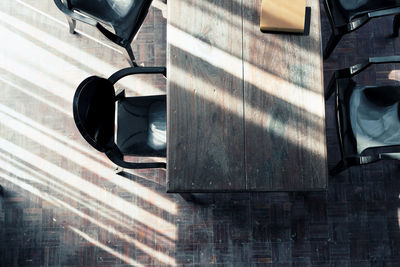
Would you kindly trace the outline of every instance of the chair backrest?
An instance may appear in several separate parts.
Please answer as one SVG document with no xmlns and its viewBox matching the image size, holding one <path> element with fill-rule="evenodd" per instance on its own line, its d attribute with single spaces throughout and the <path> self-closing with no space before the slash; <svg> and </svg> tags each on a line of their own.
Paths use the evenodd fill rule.
<svg viewBox="0 0 400 267">
<path fill-rule="evenodd" d="M 95 76 L 93 76 L 84 80 L 78 87 L 75 93 L 73 103 L 73 111 L 74 119 L 78 129 L 87 142 L 101 152 L 105 152 L 115 146 L 114 140 L 115 93 L 113 85 L 106 79 Z"/>
</svg>

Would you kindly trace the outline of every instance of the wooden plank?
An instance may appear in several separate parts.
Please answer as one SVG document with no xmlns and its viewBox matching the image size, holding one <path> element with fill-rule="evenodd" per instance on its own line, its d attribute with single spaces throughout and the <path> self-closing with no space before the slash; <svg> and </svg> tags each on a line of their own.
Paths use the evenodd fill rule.
<svg viewBox="0 0 400 267">
<path fill-rule="evenodd" d="M 290 190 L 316 190 L 326 188 L 327 180 L 325 128 L 325 115 L 324 102 L 321 45 L 320 12 L 318 0 L 307 0 L 307 6 L 311 8 L 311 23 L 308 35 L 261 33 L 259 27 L 259 17 L 261 5 L 261 0 L 245 1 L 243 10 L 244 18 L 244 34 L 243 43 L 244 65 L 245 132 L 246 140 L 245 147 L 246 175 L 249 182 L 249 190 L 285 191 Z"/>
<path fill-rule="evenodd" d="M 168 192 L 241 190 L 246 187 L 244 171 L 244 142 L 242 60 L 242 29 L 241 6 L 237 1 L 213 0 L 204 1 L 192 0 L 174 0 L 168 2 L 167 50 L 168 74 L 167 90 L 168 96 L 168 132 L 167 165 Z"/>
</svg>

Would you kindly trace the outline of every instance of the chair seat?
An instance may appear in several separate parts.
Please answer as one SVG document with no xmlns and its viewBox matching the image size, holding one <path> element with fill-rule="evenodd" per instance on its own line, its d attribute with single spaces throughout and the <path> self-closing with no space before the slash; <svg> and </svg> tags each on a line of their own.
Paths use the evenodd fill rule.
<svg viewBox="0 0 400 267">
<path fill-rule="evenodd" d="M 375 147 L 396 145 L 400 144 L 400 131 L 399 108 L 399 102 L 383 105 L 374 101 L 367 97 L 366 92 L 371 88 L 365 87 L 358 87 L 354 88 L 354 89 L 350 99 L 350 118 L 352 130 L 357 144 L 357 151 L 359 155 L 366 149 L 370 147 Z"/>
<path fill-rule="evenodd" d="M 128 155 L 153 156 L 165 156 L 166 146 L 166 103 L 162 101 L 158 101 L 149 104 L 143 103 L 136 97 L 126 98 L 118 102 L 117 138 L 116 142 L 118 147 L 123 154 Z"/>
</svg>

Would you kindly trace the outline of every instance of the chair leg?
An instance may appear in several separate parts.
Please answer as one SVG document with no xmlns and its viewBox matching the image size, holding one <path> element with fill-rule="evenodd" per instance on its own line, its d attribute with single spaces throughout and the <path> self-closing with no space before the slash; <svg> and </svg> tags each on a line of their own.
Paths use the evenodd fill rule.
<svg viewBox="0 0 400 267">
<path fill-rule="evenodd" d="M 335 91 L 335 87 L 328 87 L 326 92 L 325 93 L 325 100 L 328 100 L 332 95 Z"/>
<path fill-rule="evenodd" d="M 69 26 L 69 32 L 72 34 L 76 33 L 75 30 L 76 24 L 76 20 L 75 20 L 68 16 L 67 17 L 66 15 Z"/>
<path fill-rule="evenodd" d="M 119 174 L 123 172 L 124 170 L 125 169 L 119 166 L 116 166 L 115 170 L 114 168 L 114 173 L 117 174 Z"/>
<path fill-rule="evenodd" d="M 393 35 L 391 36 L 395 37 L 398 37 L 399 33 L 400 23 L 400 14 L 398 14 L 394 17 L 393 24 Z"/>
<path fill-rule="evenodd" d="M 324 51 L 323 55 L 324 59 L 330 58 L 329 57 L 336 46 L 341 39 L 343 35 L 337 35 L 333 33 L 332 33 L 324 50 Z"/>
<path fill-rule="evenodd" d="M 329 170 L 329 175 L 334 176 L 335 176 L 343 171 L 349 167 L 347 165 L 342 159 L 335 167 Z"/>
<path fill-rule="evenodd" d="M 136 60 L 131 47 L 130 45 L 129 45 L 125 47 L 124 54 L 129 63 L 132 67 L 138 67 L 137 62 L 136 64 Z"/>
<path fill-rule="evenodd" d="M 325 94 L 325 101 L 327 101 L 335 91 L 336 87 L 336 78 L 334 77 L 332 77 L 326 89 Z"/>
</svg>

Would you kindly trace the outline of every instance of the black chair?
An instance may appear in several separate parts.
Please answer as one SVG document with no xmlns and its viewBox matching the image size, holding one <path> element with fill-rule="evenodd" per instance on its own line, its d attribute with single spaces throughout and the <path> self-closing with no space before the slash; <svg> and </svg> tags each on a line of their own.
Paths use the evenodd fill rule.
<svg viewBox="0 0 400 267">
<path fill-rule="evenodd" d="M 325 9 L 330 21 L 332 32 L 328 42 L 324 50 L 324 59 L 328 58 L 338 43 L 344 35 L 359 28 L 369 21 L 372 18 L 391 15 L 396 15 L 393 24 L 393 36 L 397 38 L 400 25 L 400 0 L 324 0 Z"/>
<path fill-rule="evenodd" d="M 131 48 L 131 43 L 141 26 L 147 14 L 152 1 L 153 0 L 98 0 L 94 2 L 86 0 L 54 0 L 56 5 L 67 17 L 70 29 L 70 33 L 74 33 L 75 31 L 76 20 L 89 24 L 96 27 L 109 39 L 113 42 L 123 47 L 126 56 L 131 66 L 137 66 L 134 55 Z M 101 23 L 107 24 L 113 28 L 116 33 L 113 33 L 105 28 Z"/>
<path fill-rule="evenodd" d="M 73 113 L 75 122 L 78 129 L 86 141 L 96 149 L 105 153 L 110 160 L 120 167 L 133 169 L 148 168 L 166 168 L 166 162 L 139 163 L 129 162 L 124 160 L 124 155 L 162 157 L 166 156 L 166 95 L 131 97 L 125 97 L 125 91 L 115 94 L 114 84 L 120 79 L 128 75 L 137 74 L 161 74 L 166 75 L 166 69 L 163 67 L 135 67 L 123 69 L 115 73 L 107 79 L 94 76 L 85 79 L 78 87 L 75 93 L 73 103 Z"/>
<path fill-rule="evenodd" d="M 392 56 L 390 57 L 384 57 L 370 58 L 365 62 L 345 69 L 337 70 L 330 81 L 325 95 L 326 101 L 335 91 L 335 97 L 336 101 L 335 108 L 337 119 L 337 129 L 341 154 L 341 160 L 334 168 L 330 170 L 330 175 L 335 175 L 351 166 L 366 164 L 381 160 L 390 159 L 400 160 L 400 122 L 399 118 L 400 114 L 400 86 L 361 86 L 351 78 L 372 64 L 395 63 L 400 61 L 400 56 Z"/>
</svg>

